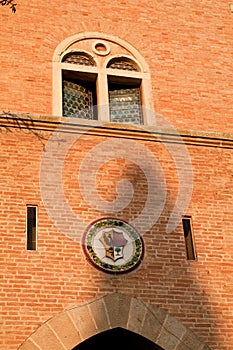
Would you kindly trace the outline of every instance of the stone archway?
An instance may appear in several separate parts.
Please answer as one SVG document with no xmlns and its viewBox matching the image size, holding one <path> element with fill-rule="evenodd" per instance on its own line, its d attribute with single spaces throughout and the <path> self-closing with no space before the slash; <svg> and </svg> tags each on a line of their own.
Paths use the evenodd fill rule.
<svg viewBox="0 0 233 350">
<path fill-rule="evenodd" d="M 107 295 L 73 308 L 66 310 L 50 319 L 37 329 L 17 350 L 70 350 L 76 347 L 88 338 L 105 331 L 117 328 L 122 328 L 140 335 L 144 337 L 165 350 L 169 350 L 173 349 L 180 350 L 188 350 L 192 349 L 201 350 L 211 350 L 196 335 L 179 321 L 160 309 L 152 305 L 143 302 L 135 298 L 117 293 Z"/>
</svg>

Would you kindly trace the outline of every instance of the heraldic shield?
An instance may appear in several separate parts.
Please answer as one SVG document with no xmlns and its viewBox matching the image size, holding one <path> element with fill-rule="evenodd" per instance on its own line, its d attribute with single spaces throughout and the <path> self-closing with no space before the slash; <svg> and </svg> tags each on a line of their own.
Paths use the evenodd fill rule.
<svg viewBox="0 0 233 350">
<path fill-rule="evenodd" d="M 119 232 L 113 229 L 111 230 L 103 233 L 101 238 L 100 239 L 100 240 L 103 244 L 106 250 L 106 257 L 108 257 L 114 261 L 114 262 L 118 260 L 119 259 L 123 258 L 123 250 L 125 245 L 127 244 L 128 240 L 124 238 L 123 232 Z"/>
</svg>

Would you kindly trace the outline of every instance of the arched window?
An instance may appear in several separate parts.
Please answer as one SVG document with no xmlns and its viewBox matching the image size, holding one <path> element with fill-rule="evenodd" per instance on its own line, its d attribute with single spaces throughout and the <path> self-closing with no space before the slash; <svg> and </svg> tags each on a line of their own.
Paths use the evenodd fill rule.
<svg viewBox="0 0 233 350">
<path fill-rule="evenodd" d="M 96 33 L 81 34 L 67 39 L 57 47 L 54 57 L 54 71 L 53 92 L 54 98 L 53 107 L 53 114 L 68 117 L 102 121 L 106 122 L 140 124 L 153 124 L 150 111 L 152 110 L 150 81 L 150 77 L 147 66 L 142 56 L 130 45 L 117 38 L 106 35 L 100 35 Z"/>
<path fill-rule="evenodd" d="M 90 74 L 87 72 L 80 72 L 76 70 L 73 70 L 71 66 L 70 69 L 62 69 L 62 115 L 68 117 L 75 117 L 85 119 L 96 119 L 97 116 L 94 112 L 94 107 L 96 104 L 96 74 Z M 63 57 L 62 62 L 66 64 L 73 65 L 77 68 L 79 66 L 91 67 L 95 66 L 95 62 L 91 56 L 83 52 L 70 52 Z"/>
<path fill-rule="evenodd" d="M 141 95 L 141 84 L 142 78 L 131 77 L 131 72 L 139 72 L 140 70 L 136 63 L 133 60 L 123 56 L 124 57 L 117 57 L 110 60 L 107 65 L 108 82 L 109 104 L 110 120 L 113 122 L 127 122 L 135 124 L 143 124 L 142 104 Z M 127 74 L 122 76 L 120 72 L 122 69 Z M 109 75 L 110 69 L 115 69 Z"/>
</svg>

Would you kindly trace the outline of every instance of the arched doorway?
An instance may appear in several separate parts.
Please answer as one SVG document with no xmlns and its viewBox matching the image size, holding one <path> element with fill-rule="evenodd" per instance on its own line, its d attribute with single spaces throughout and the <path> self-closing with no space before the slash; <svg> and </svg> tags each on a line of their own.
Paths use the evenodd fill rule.
<svg viewBox="0 0 233 350">
<path fill-rule="evenodd" d="M 99 350 L 105 350 L 109 349 L 114 350 L 122 349 L 145 350 L 188 350 L 192 349 L 205 350 L 211 349 L 189 329 L 176 319 L 164 311 L 151 304 L 147 304 L 133 297 L 117 293 L 113 293 L 101 297 L 84 304 L 76 306 L 52 317 L 43 324 L 34 332 L 30 336 L 24 343 L 19 346 L 18 350 Z"/>
<path fill-rule="evenodd" d="M 113 329 L 105 331 L 93 336 L 76 346 L 71 350 L 89 350 L 93 349 L 110 350 L 108 349 L 115 350 L 120 350 L 118 349 L 125 350 L 131 349 L 138 350 L 165 350 L 148 339 L 140 335 L 128 330 L 118 327 Z"/>
</svg>

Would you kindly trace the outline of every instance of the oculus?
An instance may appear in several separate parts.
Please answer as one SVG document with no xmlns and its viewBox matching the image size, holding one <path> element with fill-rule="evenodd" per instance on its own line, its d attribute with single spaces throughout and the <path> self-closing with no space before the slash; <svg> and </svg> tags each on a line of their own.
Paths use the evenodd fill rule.
<svg viewBox="0 0 233 350">
<path fill-rule="evenodd" d="M 89 262 L 97 268 L 108 273 L 125 273 L 133 270 L 141 263 L 144 252 L 143 240 L 135 229 L 130 225 L 124 221 L 113 218 L 103 218 L 93 222 L 93 223 L 88 226 L 84 234 L 82 244 L 84 252 Z"/>
</svg>

